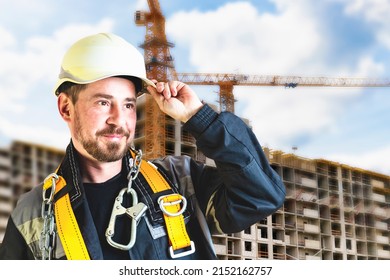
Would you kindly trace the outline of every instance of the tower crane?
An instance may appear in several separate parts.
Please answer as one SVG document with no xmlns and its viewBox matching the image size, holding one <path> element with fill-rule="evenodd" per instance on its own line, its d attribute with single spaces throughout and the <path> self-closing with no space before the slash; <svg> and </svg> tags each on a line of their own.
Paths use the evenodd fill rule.
<svg viewBox="0 0 390 280">
<path fill-rule="evenodd" d="M 162 13 L 158 0 L 148 0 L 149 12 L 141 11 L 136 11 L 135 16 L 135 21 L 136 25 L 146 27 L 145 41 L 141 46 L 144 50 L 144 55 L 147 74 L 149 79 L 155 79 L 159 81 L 167 81 L 172 77 L 176 78 L 172 57 L 170 54 L 170 48 L 174 46 L 172 43 L 168 42 L 165 33 L 165 18 Z M 145 109 L 145 138 L 144 146 L 145 158 L 157 158 L 165 155 L 165 115 L 161 112 L 156 103 L 151 96 L 146 95 L 145 100 L 146 104 Z"/>
<path fill-rule="evenodd" d="M 170 54 L 170 48 L 175 46 L 167 40 L 165 30 L 165 18 L 161 10 L 158 0 L 147 0 L 150 12 L 140 11 L 136 11 L 135 16 L 135 21 L 138 26 L 146 26 L 145 42 L 141 46 L 144 50 L 145 61 L 148 78 L 160 81 L 177 80 L 190 85 L 218 85 L 220 90 L 219 95 L 220 110 L 234 112 L 234 105 L 235 99 L 233 93 L 234 86 L 283 86 L 289 88 L 294 88 L 298 86 L 313 87 L 390 87 L 390 79 L 347 78 L 284 76 L 260 75 L 249 75 L 221 73 L 177 73 L 175 70 L 172 56 Z M 146 158 L 155 158 L 165 155 L 165 117 L 156 104 L 149 95 L 146 95 L 145 124 L 145 138 L 144 149 Z"/>
<path fill-rule="evenodd" d="M 177 73 L 178 80 L 190 85 L 218 85 L 220 89 L 219 96 L 220 110 L 234 112 L 234 105 L 235 99 L 233 93 L 233 86 L 283 86 L 287 88 L 294 88 L 298 86 L 303 87 L 390 87 L 390 79 L 368 78 L 314 77 L 290 76 L 260 75 L 250 75 L 222 73 Z"/>
</svg>

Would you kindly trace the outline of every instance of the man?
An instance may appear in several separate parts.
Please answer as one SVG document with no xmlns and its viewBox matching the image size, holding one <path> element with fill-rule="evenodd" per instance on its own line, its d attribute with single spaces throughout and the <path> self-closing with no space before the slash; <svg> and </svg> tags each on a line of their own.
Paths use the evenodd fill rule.
<svg viewBox="0 0 390 280">
<path fill-rule="evenodd" d="M 216 259 L 210 233 L 230 233 L 242 231 L 276 211 L 284 203 L 285 189 L 280 178 L 269 165 L 254 134 L 239 118 L 228 112 L 218 114 L 200 100 L 190 87 L 180 82 L 163 82 L 151 81 L 146 78 L 143 56 L 133 46 L 114 34 L 102 33 L 83 38 L 72 45 L 63 58 L 59 79 L 54 91 L 58 97 L 58 111 L 70 130 L 71 140 L 62 163 L 42 184 L 21 197 L 9 220 L 6 232 L 0 252 L 0 259 Z M 163 112 L 184 123 L 184 128 L 196 138 L 198 148 L 208 157 L 215 161 L 216 167 L 207 166 L 185 156 L 169 156 L 149 162 L 142 160 L 142 153 L 131 148 L 135 132 L 137 93 L 146 89 L 153 97 Z"/>
</svg>

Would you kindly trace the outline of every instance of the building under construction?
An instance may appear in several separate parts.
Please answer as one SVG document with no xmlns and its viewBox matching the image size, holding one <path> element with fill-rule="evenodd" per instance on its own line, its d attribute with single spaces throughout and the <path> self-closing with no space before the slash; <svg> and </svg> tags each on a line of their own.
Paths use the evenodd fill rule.
<svg viewBox="0 0 390 280">
<path fill-rule="evenodd" d="M 273 167 L 283 179 L 287 192 L 285 203 L 277 212 L 243 232 L 236 234 L 224 236 L 214 236 L 214 242 L 217 253 L 221 259 L 313 259 L 336 260 L 367 260 L 390 259 L 390 247 L 389 243 L 390 233 L 390 176 L 376 173 L 321 159 L 311 159 L 301 158 L 293 154 L 285 154 L 281 152 L 265 150 L 269 160 Z"/>
<path fill-rule="evenodd" d="M 213 239 L 218 259 L 282 259 L 367 260 L 379 260 L 390 259 L 390 176 L 321 159 L 308 159 L 281 152 L 264 149 L 270 163 L 282 178 L 287 190 L 287 194 L 284 206 L 272 215 L 243 231 L 235 234 L 221 235 L 214 235 Z M 0 150 L 0 243 L 3 238 L 7 220 L 19 195 L 44 180 L 47 175 L 55 170 L 64 155 L 64 151 L 30 143 L 16 141 L 7 149 Z M 167 117 L 166 124 L 166 149 L 167 154 L 183 153 L 212 166 L 212 161 L 206 158 L 197 149 L 193 138 L 181 130 L 181 124 Z M 137 142 L 143 144 L 142 126 L 144 121 L 142 115 L 142 101 L 140 99 Z"/>
<path fill-rule="evenodd" d="M 21 194 L 30 190 L 34 186 L 36 186 L 45 179 L 47 175 L 55 171 L 62 159 L 65 153 L 61 150 L 37 144 L 15 141 L 7 148 L 0 149 L 0 243 L 2 242 L 8 218 L 18 199 Z"/>
</svg>

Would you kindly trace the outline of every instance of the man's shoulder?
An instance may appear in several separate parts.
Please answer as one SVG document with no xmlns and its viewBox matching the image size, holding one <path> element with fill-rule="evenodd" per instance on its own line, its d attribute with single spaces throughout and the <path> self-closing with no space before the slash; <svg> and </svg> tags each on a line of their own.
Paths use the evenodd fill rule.
<svg viewBox="0 0 390 280">
<path fill-rule="evenodd" d="M 36 216 L 40 215 L 42 205 L 42 184 L 39 185 L 34 187 L 29 191 L 22 194 L 20 196 L 17 203 L 15 208 L 12 214 L 12 217 L 17 221 L 20 215 L 26 215 L 26 212 L 27 213 L 32 216 Z"/>
<path fill-rule="evenodd" d="M 42 190 L 43 184 L 40 184 L 34 187 L 30 190 L 20 195 L 19 199 L 18 200 L 18 204 L 23 203 L 27 202 L 25 201 L 34 200 L 40 198 L 41 201 L 42 199 Z"/>
</svg>

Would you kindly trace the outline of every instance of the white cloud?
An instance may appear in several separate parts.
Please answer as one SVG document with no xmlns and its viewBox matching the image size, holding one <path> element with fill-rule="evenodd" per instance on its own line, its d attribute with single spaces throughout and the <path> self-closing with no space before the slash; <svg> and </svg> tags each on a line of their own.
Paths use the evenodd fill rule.
<svg viewBox="0 0 390 280">
<path fill-rule="evenodd" d="M 385 72 L 385 67 L 383 63 L 376 62 L 371 56 L 364 56 L 359 59 L 357 67 L 357 76 L 360 77 L 378 77 L 382 76 Z"/>
<path fill-rule="evenodd" d="M 179 12 L 167 21 L 167 32 L 174 40 L 190 48 L 191 63 L 197 67 L 200 72 L 207 72 L 222 71 L 231 72 L 238 69 L 247 73 L 260 74 L 280 74 L 298 72 L 296 65 L 300 65 L 299 71 L 305 71 L 304 67 L 310 63 L 311 70 L 315 70 L 313 64 L 319 67 L 315 59 L 326 46 L 326 41 L 317 33 L 318 26 L 310 13 L 296 8 L 286 10 L 277 14 L 260 14 L 249 2 L 236 2 L 227 4 L 214 11 L 203 13 L 198 11 L 184 12 Z"/>
<path fill-rule="evenodd" d="M 363 15 L 366 20 L 368 21 L 382 23 L 386 24 L 390 23 L 389 15 L 390 13 L 390 2 L 387 0 L 340 0 L 338 1 L 343 2 L 346 4 L 345 8 L 345 12 L 350 15 L 359 14 Z"/>
<path fill-rule="evenodd" d="M 7 100 L 8 102 L 0 104 L 0 108 L 6 110 L 14 108 L 20 108 L 21 104 L 21 100 L 28 96 L 32 88 L 41 82 L 48 84 L 54 84 L 60 65 L 62 57 L 67 47 L 76 40 L 83 36 L 102 31 L 110 31 L 113 26 L 113 21 L 109 19 L 103 19 L 94 26 L 86 24 L 72 25 L 68 25 L 53 33 L 52 37 L 38 36 L 28 38 L 23 42 L 17 42 L 13 34 L 0 27 L 0 35 L 4 35 L 5 39 L 0 47 L 0 59 L 1 63 L 0 74 L 0 94 L 3 101 Z M 21 47 L 15 48 L 16 43 Z"/>
<path fill-rule="evenodd" d="M 378 31 L 377 33 L 377 37 L 378 41 L 382 43 L 387 49 L 390 49 L 390 34 L 388 30 L 390 29 L 390 25 L 389 23 L 389 28 L 384 28 Z"/>
<path fill-rule="evenodd" d="M 390 175 L 390 168 L 389 164 L 390 152 L 390 146 L 381 147 L 377 147 L 373 146 L 371 150 L 362 151 L 353 155 L 349 154 L 334 154 L 327 156 L 327 159 L 332 160 L 349 165 L 360 168 L 375 171 L 384 174 Z"/>
<path fill-rule="evenodd" d="M 11 47 L 15 45 L 16 41 L 16 40 L 12 34 L 4 28 L 5 27 L 0 26 L 0 39 L 1 37 L 0 44 L 0 50 L 2 49 Z"/>
<path fill-rule="evenodd" d="M 133 6 L 135 6 L 135 10 L 138 10 L 145 11 L 149 10 L 147 0 L 137 0 L 135 5 Z"/>
<path fill-rule="evenodd" d="M 345 14 L 352 16 L 360 16 L 366 21 L 370 23 L 375 24 L 376 36 L 377 40 L 387 48 L 390 49 L 390 35 L 389 31 L 390 27 L 390 1 L 386 0 L 337 0 L 346 4 L 345 9 Z"/>
<path fill-rule="evenodd" d="M 33 126 L 20 123 L 16 123 L 8 120 L 0 115 L 0 135 L 3 135 L 7 138 L 11 139 L 15 139 L 28 142 L 37 143 L 41 143 L 48 146 L 55 147 L 60 149 L 64 149 L 67 145 L 69 143 L 70 135 L 67 129 L 64 130 L 65 126 L 61 126 L 54 129 L 44 124 L 38 124 Z"/>
<path fill-rule="evenodd" d="M 23 20 L 25 16 L 29 19 L 28 15 L 33 15 L 39 17 L 37 21 L 41 20 L 44 15 L 48 15 L 52 12 L 54 3 L 52 1 L 44 0 L 36 0 L 32 1 L 28 0 L 15 0 L 11 1 L 5 0 L 0 0 L 0 7 L 2 7 L 0 14 L 2 19 L 6 18 L 15 21 L 19 21 Z M 30 24 L 34 24 L 32 21 Z"/>
<path fill-rule="evenodd" d="M 270 88 L 257 89 L 249 88 L 236 88 L 235 95 L 240 100 L 247 100 L 247 105 L 242 115 L 250 120 L 254 131 L 262 143 L 273 148 L 288 150 L 302 138 L 316 137 L 322 133 L 330 133 L 338 129 L 337 124 L 337 120 L 343 110 L 344 103 L 349 99 L 353 98 L 357 91 L 351 89 L 345 90 L 302 88 L 292 89 Z"/>
</svg>

